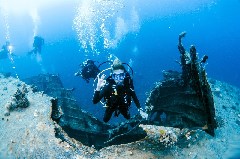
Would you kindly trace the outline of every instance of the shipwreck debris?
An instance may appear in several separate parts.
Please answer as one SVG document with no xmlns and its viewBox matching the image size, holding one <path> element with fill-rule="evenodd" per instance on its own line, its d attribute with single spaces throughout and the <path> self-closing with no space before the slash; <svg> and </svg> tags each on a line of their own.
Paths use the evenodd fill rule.
<svg viewBox="0 0 240 159">
<path fill-rule="evenodd" d="M 158 82 L 154 89 L 151 92 L 146 102 L 146 109 L 149 114 L 150 123 L 158 125 L 171 127 L 182 128 L 197 128 L 202 129 L 214 137 L 214 130 L 217 126 L 215 119 L 215 111 L 213 98 L 210 86 L 208 82 L 207 76 L 204 65 L 209 57 L 205 55 L 200 61 L 198 58 L 195 46 L 191 45 L 189 54 L 182 45 L 182 38 L 185 36 L 186 32 L 184 32 L 179 35 L 179 42 L 178 47 L 180 54 L 182 72 L 180 73 L 176 71 L 163 71 L 164 79 L 160 82 Z"/>
<path fill-rule="evenodd" d="M 96 149 L 100 149 L 107 146 L 127 143 L 140 140 L 146 137 L 146 132 L 142 128 L 138 126 L 141 122 L 141 120 L 138 116 L 131 118 L 131 120 L 124 122 L 118 126 L 114 126 L 104 123 L 91 115 L 87 112 L 82 110 L 72 95 L 73 89 L 65 89 L 62 84 L 59 76 L 50 74 L 42 74 L 24 80 L 25 82 L 31 85 L 37 90 L 45 93 L 52 97 L 51 101 L 52 105 L 52 112 L 51 117 L 60 127 L 54 131 L 56 131 L 56 137 L 58 137 L 64 141 L 70 141 L 65 139 L 63 133 L 58 133 L 60 129 L 66 132 L 70 138 L 74 138 L 79 141 L 83 144 L 91 147 L 93 144 Z"/>
</svg>

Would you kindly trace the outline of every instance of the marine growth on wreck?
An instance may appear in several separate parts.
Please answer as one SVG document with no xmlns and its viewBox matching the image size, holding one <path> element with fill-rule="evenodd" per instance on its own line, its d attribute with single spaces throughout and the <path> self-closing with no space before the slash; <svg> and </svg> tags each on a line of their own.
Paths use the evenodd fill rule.
<svg viewBox="0 0 240 159">
<path fill-rule="evenodd" d="M 164 79 L 156 84 L 155 88 L 151 91 L 150 95 L 147 99 L 146 104 L 146 111 L 150 114 L 149 119 L 150 123 L 163 126 L 183 128 L 196 128 L 202 129 L 214 137 L 214 129 L 217 127 L 215 119 L 215 113 L 214 102 L 210 86 L 208 82 L 206 71 L 205 72 L 206 55 L 199 61 L 198 56 L 196 49 L 193 44 L 190 48 L 190 53 L 185 50 L 182 43 L 182 38 L 185 36 L 186 32 L 182 32 L 179 37 L 178 49 L 180 53 L 180 62 L 179 63 L 182 69 L 182 73 L 175 71 L 163 71 Z"/>
</svg>

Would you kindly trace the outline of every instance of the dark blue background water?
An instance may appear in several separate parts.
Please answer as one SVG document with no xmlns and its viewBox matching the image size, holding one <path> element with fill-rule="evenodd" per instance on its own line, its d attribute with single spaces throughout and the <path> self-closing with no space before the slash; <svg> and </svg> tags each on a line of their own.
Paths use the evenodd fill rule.
<svg viewBox="0 0 240 159">
<path fill-rule="evenodd" d="M 206 53 L 209 57 L 207 68 L 208 77 L 224 81 L 240 88 L 240 47 L 239 43 L 240 39 L 240 16 L 239 12 L 240 4 L 240 0 L 223 1 L 225 0 L 205 0 L 201 2 L 193 2 L 189 0 L 181 1 L 174 0 L 169 2 L 165 0 L 159 1 L 153 0 L 146 3 L 135 1 L 125 2 L 124 7 L 116 13 L 126 18 L 132 16 L 126 11 L 130 8 L 135 8 L 139 19 L 139 30 L 128 33 L 122 37 L 116 48 L 107 49 L 103 47 L 101 35 L 95 48 L 101 53 L 95 56 L 88 48 L 89 53 L 86 53 L 78 39 L 76 29 L 74 29 L 73 20 L 76 16 L 77 8 L 81 2 L 75 2 L 67 3 L 63 1 L 57 1 L 38 3 L 34 7 L 38 8 L 39 23 L 34 23 L 28 11 L 31 10 L 32 5 L 23 5 L 18 2 L 13 0 L 8 2 L 1 0 L 0 40 L 1 46 L 7 40 L 6 36 L 9 34 L 10 41 L 14 47 L 14 53 L 17 54 L 12 64 L 9 59 L 0 60 L 0 72 L 6 72 L 10 71 L 14 75 L 18 73 L 20 80 L 41 73 L 50 73 L 59 74 L 66 88 L 76 88 L 74 95 L 78 100 L 82 108 L 101 118 L 103 113 L 101 104 L 97 105 L 93 105 L 91 101 L 94 88 L 91 81 L 89 85 L 79 77 L 74 77 L 74 73 L 78 70 L 78 65 L 88 58 L 91 58 L 100 62 L 106 61 L 109 53 L 113 53 L 123 61 L 128 63 L 131 58 L 133 60 L 134 78 L 135 89 L 143 107 L 147 97 L 146 92 L 148 92 L 154 87 L 154 83 L 162 79 L 162 70 L 174 69 L 175 70 L 180 70 L 179 65 L 174 61 L 179 59 L 179 53 L 177 48 L 178 36 L 182 31 L 187 31 L 187 35 L 183 42 L 187 50 L 194 43 L 201 58 Z M 37 35 L 44 37 L 45 43 L 42 54 L 42 62 L 37 62 L 35 57 L 26 56 L 26 54 L 32 47 L 34 26 L 37 26 Z M 114 15 L 108 22 L 114 27 L 115 19 Z M 133 103 L 131 113 L 135 114 L 136 109 Z M 19 7 L 11 7 L 12 3 Z M 110 32 L 115 30 L 109 27 Z M 10 26 L 6 30 L 6 24 Z M 5 14 L 9 16 L 4 19 Z M 7 6 L 4 10 L 2 6 Z M 16 69 L 12 69 L 13 65 Z"/>
</svg>

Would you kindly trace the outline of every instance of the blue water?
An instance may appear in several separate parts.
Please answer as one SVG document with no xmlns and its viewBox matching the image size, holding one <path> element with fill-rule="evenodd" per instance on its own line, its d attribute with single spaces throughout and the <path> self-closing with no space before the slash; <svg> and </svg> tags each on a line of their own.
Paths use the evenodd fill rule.
<svg viewBox="0 0 240 159">
<path fill-rule="evenodd" d="M 101 119 L 103 115 L 103 109 L 101 105 L 93 105 L 91 101 L 94 88 L 92 81 L 88 84 L 82 79 L 73 75 L 78 69 L 78 65 L 88 58 L 102 62 L 108 60 L 109 54 L 116 56 L 124 62 L 128 62 L 132 61 L 132 67 L 134 70 L 134 83 L 137 94 L 143 108 L 147 97 L 146 92 L 148 92 L 154 87 L 154 83 L 162 79 L 162 70 L 180 70 L 179 65 L 174 61 L 179 59 L 179 53 L 177 48 L 178 36 L 182 31 L 187 31 L 187 35 L 182 42 L 187 50 L 191 44 L 195 44 L 200 58 L 205 54 L 209 56 L 208 64 L 206 68 L 209 77 L 229 83 L 240 88 L 240 47 L 239 43 L 240 39 L 240 16 L 239 12 L 240 4 L 240 0 L 202 0 L 201 2 L 190 0 L 152 0 L 145 2 L 133 0 L 129 1 L 118 0 L 113 2 L 105 0 L 93 1 L 94 0 L 66 2 L 62 0 L 58 1 L 54 0 L 50 2 L 42 0 L 32 2 L 27 0 L 23 2 L 15 0 L 6 1 L 0 0 L 0 45 L 2 45 L 8 40 L 13 46 L 13 53 L 18 55 L 12 59 L 0 59 L 0 72 L 12 72 L 13 75 L 22 79 L 43 73 L 50 73 L 59 74 L 66 88 L 76 88 L 74 94 L 82 108 L 86 110 Z M 36 57 L 25 54 L 32 49 L 33 38 L 35 34 L 41 36 L 45 39 L 45 43 L 42 53 L 42 61 L 38 61 Z M 104 45 L 104 40 L 108 40 L 112 42 L 109 47 Z M 133 103 L 131 113 L 135 115 L 136 109 Z M 104 22 L 105 30 L 101 30 L 101 26 Z M 76 22 L 76 18 L 81 20 Z M 87 45 L 83 45 L 84 40 Z M 113 118 L 111 122 L 117 119 Z"/>
</svg>

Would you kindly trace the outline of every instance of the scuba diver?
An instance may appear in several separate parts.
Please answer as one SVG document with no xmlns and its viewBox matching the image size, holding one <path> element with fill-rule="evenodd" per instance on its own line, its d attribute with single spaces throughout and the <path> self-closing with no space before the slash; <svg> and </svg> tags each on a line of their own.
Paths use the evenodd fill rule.
<svg viewBox="0 0 240 159">
<path fill-rule="evenodd" d="M 94 78 L 95 79 L 100 71 L 98 67 L 95 65 L 95 61 L 88 59 L 81 64 L 82 69 L 75 73 L 74 75 L 76 76 L 80 76 L 85 80 L 86 80 L 87 83 L 89 83 L 90 78 Z"/>
<path fill-rule="evenodd" d="M 123 64 L 119 59 L 115 59 L 111 67 L 112 72 L 109 77 L 105 80 L 106 75 L 105 77 L 104 73 L 101 77 L 97 76 L 98 77 L 98 81 L 97 86 L 94 92 L 93 99 L 93 103 L 95 104 L 99 102 L 103 97 L 104 99 L 106 110 L 103 119 L 104 122 L 108 122 L 112 116 L 113 112 L 115 112 L 115 116 L 117 116 L 121 113 L 126 119 L 130 119 L 129 106 L 130 108 L 131 102 L 131 98 L 133 98 L 133 100 L 140 113 L 143 112 L 138 99 L 136 95 L 134 90 L 133 81 L 130 75 L 126 70 Z"/>
<path fill-rule="evenodd" d="M 9 41 L 7 41 L 5 45 L 3 45 L 1 50 L 0 51 L 0 59 L 4 59 L 8 58 L 8 54 L 12 53 L 11 52 L 11 50 L 10 46 L 11 46 Z"/>
<path fill-rule="evenodd" d="M 44 39 L 42 37 L 38 36 L 34 36 L 33 48 L 34 49 L 27 53 L 29 54 L 33 54 L 33 53 L 35 54 L 39 53 L 37 54 L 41 54 L 42 48 L 42 47 L 44 44 Z"/>
</svg>

